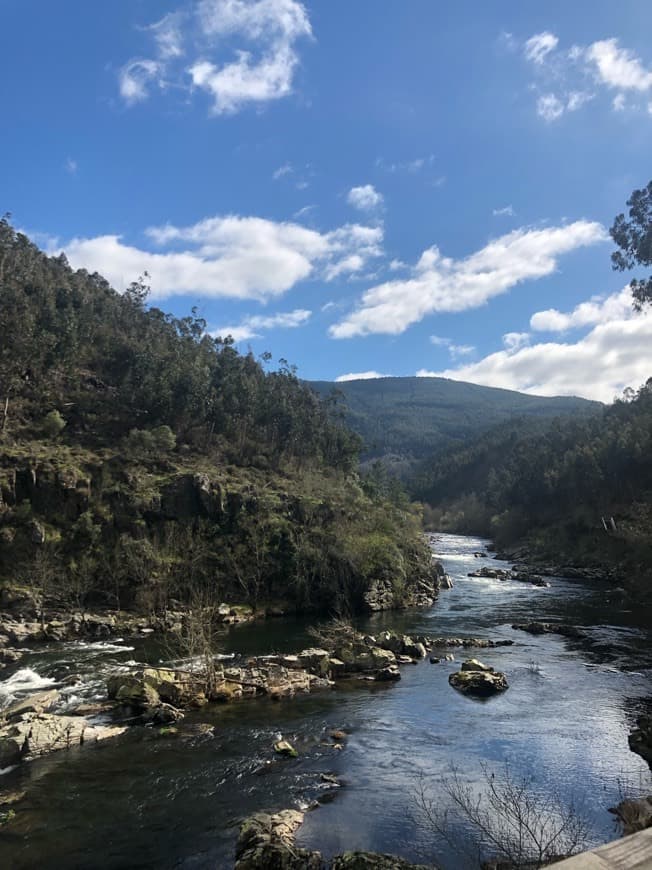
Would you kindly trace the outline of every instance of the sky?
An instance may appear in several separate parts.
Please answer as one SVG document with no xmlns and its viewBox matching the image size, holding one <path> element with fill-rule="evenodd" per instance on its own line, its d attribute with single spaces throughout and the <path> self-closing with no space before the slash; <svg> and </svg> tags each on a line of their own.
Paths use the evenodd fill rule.
<svg viewBox="0 0 652 870">
<path fill-rule="evenodd" d="M 633 191 L 652 178 L 652 4 L 647 0 L 524 3 L 520 0 L 437 2 L 428 0 L 116 0 L 112 2 L 0 0 L 1 106 L 0 209 L 11 213 L 13 223 L 51 253 L 65 252 L 72 266 L 102 272 L 119 292 L 147 271 L 152 304 L 183 317 L 195 306 L 214 336 L 232 335 L 241 350 L 290 360 L 303 378 L 328 380 L 397 375 L 441 376 L 544 395 L 580 395 L 609 402 L 627 386 L 636 388 L 652 375 L 652 313 L 634 313 L 627 285 L 632 276 L 611 270 L 609 228 Z"/>
</svg>

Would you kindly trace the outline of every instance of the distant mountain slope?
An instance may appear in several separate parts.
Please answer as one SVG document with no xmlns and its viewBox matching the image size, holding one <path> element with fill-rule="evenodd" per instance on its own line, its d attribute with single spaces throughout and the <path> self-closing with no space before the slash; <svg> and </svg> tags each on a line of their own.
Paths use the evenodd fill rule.
<svg viewBox="0 0 652 870">
<path fill-rule="evenodd" d="M 396 377 L 335 383 L 322 381 L 311 382 L 311 386 L 320 394 L 327 395 L 334 389 L 342 390 L 348 407 L 347 422 L 365 440 L 365 459 L 391 456 L 409 461 L 424 458 L 441 449 L 464 441 L 491 427 L 516 417 L 550 418 L 561 415 L 585 415 L 597 412 L 602 407 L 600 403 L 574 397 L 543 397 L 527 395 L 517 392 L 439 378 Z"/>
</svg>

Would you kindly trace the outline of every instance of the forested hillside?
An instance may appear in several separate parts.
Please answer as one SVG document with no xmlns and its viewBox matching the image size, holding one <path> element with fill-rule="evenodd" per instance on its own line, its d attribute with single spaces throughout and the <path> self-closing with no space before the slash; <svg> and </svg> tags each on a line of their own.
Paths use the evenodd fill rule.
<svg viewBox="0 0 652 870">
<path fill-rule="evenodd" d="M 585 564 L 624 564 L 630 572 L 648 575 L 652 559 L 652 378 L 634 394 L 604 409 L 601 413 L 580 419 L 558 419 L 551 423 L 535 426 L 527 422 L 507 424 L 491 429 L 460 449 L 447 451 L 422 464 L 415 478 L 414 493 L 434 508 L 428 519 L 437 527 L 489 535 L 503 548 L 525 541 L 533 553 L 560 563 L 566 558 Z M 601 517 L 614 517 L 616 528 L 605 531 Z"/>
<path fill-rule="evenodd" d="M 513 417 L 550 418 L 564 414 L 587 415 L 600 409 L 599 403 L 572 397 L 541 397 L 440 378 L 399 377 L 351 381 L 337 384 L 313 381 L 312 386 L 324 396 L 330 395 L 335 387 L 342 394 L 347 410 L 346 420 L 352 429 L 363 438 L 363 459 L 382 458 L 405 478 L 416 460 L 423 459 L 444 448 L 462 444 L 478 433 Z"/>
<path fill-rule="evenodd" d="M 0 223 L 0 581 L 30 583 L 42 595 L 65 602 L 94 601 L 152 609 L 200 592 L 253 605 L 280 599 L 295 608 L 340 611 L 360 609 L 376 593 L 392 604 L 407 599 L 415 581 L 430 575 L 430 555 L 419 536 L 420 520 L 405 504 L 397 506 L 367 490 L 357 474 L 359 441 L 283 359 L 275 369 L 268 354 L 260 360 L 236 352 L 230 339 L 212 338 L 196 314 L 179 319 L 147 304 L 147 286 L 141 279 L 120 296 L 100 275 L 70 269 L 65 257 L 47 257 L 4 218 Z"/>
</svg>

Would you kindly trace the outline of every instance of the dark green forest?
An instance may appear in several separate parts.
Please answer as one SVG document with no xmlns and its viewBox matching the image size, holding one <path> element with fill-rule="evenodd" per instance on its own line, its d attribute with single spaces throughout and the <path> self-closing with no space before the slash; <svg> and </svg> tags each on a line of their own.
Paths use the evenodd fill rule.
<svg viewBox="0 0 652 870">
<path fill-rule="evenodd" d="M 434 508 L 428 519 L 439 527 L 491 536 L 502 548 L 526 539 L 541 553 L 558 561 L 568 557 L 597 562 L 614 555 L 643 563 L 651 557 L 649 526 L 652 511 L 652 379 L 632 395 L 589 417 L 534 424 L 530 421 L 519 421 L 493 428 L 460 449 L 443 452 L 422 464 L 412 480 L 413 492 Z M 605 532 L 601 517 L 616 518 L 617 532 Z"/>
<path fill-rule="evenodd" d="M 407 597 L 412 583 L 430 574 L 430 555 L 421 538 L 418 510 L 399 497 L 392 502 L 357 475 L 360 440 L 343 425 L 340 412 L 301 381 L 285 359 L 273 365 L 270 353 L 259 359 L 237 353 L 230 338 L 212 338 L 200 317 L 175 318 L 148 304 L 146 276 L 118 295 L 99 274 L 71 270 L 64 256 L 47 257 L 5 218 L 0 223 L 0 581 L 35 585 L 39 594 L 63 605 L 90 602 L 155 610 L 200 592 L 258 607 L 274 600 L 294 609 L 344 612 L 362 609 L 365 595 L 378 586 L 389 589 L 397 604 Z"/>
<path fill-rule="evenodd" d="M 380 459 L 404 479 L 408 478 L 415 463 L 442 449 L 460 446 L 479 433 L 505 421 L 520 417 L 539 419 L 565 415 L 582 416 L 600 410 L 600 403 L 572 397 L 538 397 L 507 390 L 439 378 L 398 377 L 345 382 L 335 385 L 328 382 L 315 382 L 311 384 L 322 396 L 329 396 L 335 386 L 342 397 L 347 410 L 345 420 L 363 439 L 363 460 Z"/>
</svg>

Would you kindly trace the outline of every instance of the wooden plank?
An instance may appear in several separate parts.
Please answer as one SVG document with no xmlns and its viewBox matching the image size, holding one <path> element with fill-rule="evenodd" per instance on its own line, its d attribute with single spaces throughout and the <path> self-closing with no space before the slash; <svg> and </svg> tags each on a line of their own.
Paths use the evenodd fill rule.
<svg viewBox="0 0 652 870">
<path fill-rule="evenodd" d="M 558 863 L 554 864 L 555 870 L 652 870 L 652 828 L 612 842 L 591 851 L 577 855 Z"/>
</svg>

